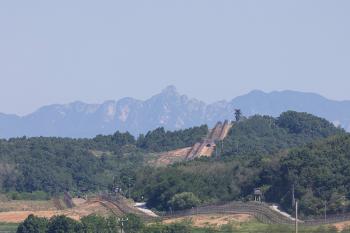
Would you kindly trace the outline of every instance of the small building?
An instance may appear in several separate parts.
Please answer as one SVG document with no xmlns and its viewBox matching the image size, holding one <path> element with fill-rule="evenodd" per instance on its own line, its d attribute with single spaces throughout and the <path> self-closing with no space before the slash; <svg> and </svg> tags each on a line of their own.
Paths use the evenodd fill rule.
<svg viewBox="0 0 350 233">
<path fill-rule="evenodd" d="M 261 189 L 259 188 L 255 188 L 254 191 L 254 201 L 258 202 L 262 202 L 262 198 L 263 194 Z"/>
</svg>

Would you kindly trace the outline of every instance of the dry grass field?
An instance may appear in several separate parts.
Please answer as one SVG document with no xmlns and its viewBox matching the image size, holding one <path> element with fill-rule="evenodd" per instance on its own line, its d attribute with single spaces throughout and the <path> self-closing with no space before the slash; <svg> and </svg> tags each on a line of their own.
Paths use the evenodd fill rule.
<svg viewBox="0 0 350 233">
<path fill-rule="evenodd" d="M 232 223 L 237 223 L 248 222 L 255 218 L 251 216 L 246 214 L 237 214 L 227 215 L 215 214 L 212 214 L 208 215 L 200 215 L 188 217 L 176 218 L 164 221 L 165 224 L 169 224 L 179 222 L 190 221 L 193 226 L 202 228 L 203 227 L 209 227 L 218 228 L 224 225 Z"/>
<path fill-rule="evenodd" d="M 96 214 L 106 216 L 111 214 L 110 209 L 106 208 L 102 203 L 97 200 L 85 201 L 81 199 L 75 199 L 74 202 L 78 205 L 71 209 L 58 210 L 53 204 L 53 201 L 42 202 L 26 201 L 18 201 L 2 202 L 6 207 L 7 210 L 0 211 L 0 222 L 5 223 L 20 223 L 25 219 L 31 214 L 41 217 L 49 218 L 56 215 L 65 215 L 72 218 L 77 220 L 85 216 L 92 214 Z"/>
</svg>

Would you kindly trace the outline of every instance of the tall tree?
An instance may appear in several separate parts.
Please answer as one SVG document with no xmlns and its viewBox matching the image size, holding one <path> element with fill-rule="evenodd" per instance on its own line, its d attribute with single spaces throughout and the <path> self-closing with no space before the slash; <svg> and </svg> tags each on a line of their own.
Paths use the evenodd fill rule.
<svg viewBox="0 0 350 233">
<path fill-rule="evenodd" d="M 45 233 L 47 229 L 48 222 L 47 219 L 43 218 L 37 217 L 31 214 L 27 218 L 24 222 L 20 224 L 17 230 L 17 233 Z"/>
<path fill-rule="evenodd" d="M 241 117 L 242 117 L 242 113 L 241 109 L 235 109 L 235 119 L 237 122 L 240 121 Z"/>
</svg>

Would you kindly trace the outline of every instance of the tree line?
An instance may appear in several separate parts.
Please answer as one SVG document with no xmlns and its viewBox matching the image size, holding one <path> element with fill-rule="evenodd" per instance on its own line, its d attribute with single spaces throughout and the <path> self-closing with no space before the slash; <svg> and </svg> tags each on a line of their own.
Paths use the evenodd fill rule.
<svg viewBox="0 0 350 233">
<path fill-rule="evenodd" d="M 146 223 L 136 216 L 130 214 L 119 218 L 113 216 L 105 217 L 93 215 L 84 217 L 79 221 L 63 216 L 55 216 L 50 219 L 42 218 L 32 215 L 28 216 L 26 220 L 19 225 L 17 229 L 17 233 L 119 233 L 123 232 L 126 233 L 240 233 L 238 232 L 247 233 L 245 232 L 258 233 L 291 233 L 295 232 L 293 227 L 284 225 L 265 225 L 252 222 L 249 228 L 249 223 L 245 223 L 244 230 L 241 224 L 228 223 L 217 226 L 195 227 L 191 221 L 192 220 L 183 221 L 167 224 L 160 222 Z M 340 232 L 335 226 L 321 226 L 319 227 L 301 227 L 300 232 L 307 233 L 350 233 L 350 228 L 345 228 Z"/>
<path fill-rule="evenodd" d="M 99 135 L 92 139 L 49 138 L 44 137 L 32 138 L 17 138 L 6 140 L 0 140 L 0 190 L 9 194 L 15 198 L 36 196 L 48 198 L 45 193 L 52 195 L 68 190 L 74 193 L 111 189 L 117 184 L 124 190 L 131 188 L 131 196 L 136 200 L 146 199 L 148 207 L 164 211 L 182 209 L 197 205 L 227 201 L 252 199 L 253 188 L 260 187 L 264 194 L 264 200 L 280 204 L 283 208 L 293 214 L 293 196 L 300 201 L 301 214 L 305 216 L 322 214 L 326 203 L 328 213 L 341 213 L 349 210 L 350 190 L 349 182 L 350 176 L 350 156 L 348 152 L 350 148 L 349 136 L 344 130 L 321 118 L 305 113 L 289 111 L 281 114 L 278 118 L 257 115 L 247 118 L 240 116 L 223 142 L 218 143 L 218 157 L 197 159 L 193 161 L 179 163 L 165 167 L 152 167 L 147 164 L 148 154 L 190 146 L 208 134 L 208 129 L 206 125 L 172 132 L 160 128 L 136 138 L 128 133 L 117 132 L 108 136 Z"/>
<path fill-rule="evenodd" d="M 218 158 L 203 158 L 188 162 L 180 163 L 164 168 L 149 167 L 139 169 L 133 193 L 135 199 L 141 194 L 145 196 L 149 207 L 165 211 L 172 209 L 181 209 L 186 206 L 239 200 L 243 201 L 252 200 L 254 188 L 260 188 L 263 192 L 265 201 L 273 202 L 281 205 L 284 210 L 293 213 L 293 188 L 295 199 L 299 200 L 302 217 L 322 214 L 324 210 L 324 202 L 328 202 L 328 214 L 334 214 L 349 211 L 350 187 L 348 182 L 350 178 L 349 168 L 350 158 L 348 152 L 350 147 L 349 136 L 344 130 L 337 127 L 325 120 L 306 113 L 299 113 L 290 111 L 282 114 L 277 118 L 266 116 L 254 116 L 235 123 L 228 136 L 222 143 L 218 143 L 220 155 Z M 173 202 L 176 197 L 177 202 Z"/>
<path fill-rule="evenodd" d="M 150 132 L 145 135 L 140 135 L 137 139 L 129 133 L 116 132 L 115 134 L 106 136 L 99 135 L 92 139 L 78 139 L 47 137 L 23 138 L 14 138 L 7 140 L 0 140 L 0 191 L 5 192 L 32 193 L 38 191 L 43 191 L 53 195 L 61 193 L 68 190 L 74 192 L 93 191 L 108 189 L 113 183 L 115 177 L 120 177 L 122 181 L 125 181 L 125 177 L 131 177 L 138 168 L 143 166 L 144 159 L 147 154 L 172 149 L 189 146 L 207 134 L 208 130 L 208 126 L 203 126 L 171 132 L 160 128 Z M 123 182 L 120 184 L 125 187 L 127 184 Z M 17 196 L 23 196 L 18 193 Z"/>
</svg>

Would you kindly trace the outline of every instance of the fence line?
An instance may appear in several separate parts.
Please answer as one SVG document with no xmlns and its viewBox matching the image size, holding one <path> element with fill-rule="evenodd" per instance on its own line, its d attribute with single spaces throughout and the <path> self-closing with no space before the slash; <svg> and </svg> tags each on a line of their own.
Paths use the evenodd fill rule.
<svg viewBox="0 0 350 233">
<path fill-rule="evenodd" d="M 159 218 L 164 219 L 176 218 L 183 217 L 207 214 L 248 214 L 254 216 L 259 221 L 266 224 L 291 225 L 295 225 L 295 220 L 284 215 L 270 208 L 270 206 L 265 203 L 253 202 L 230 202 L 228 203 L 223 203 L 215 205 L 207 205 L 193 208 L 186 210 L 179 211 L 157 212 Z M 310 226 L 316 226 L 332 224 L 346 221 L 350 221 L 350 212 L 345 214 L 333 215 L 328 215 L 326 220 L 322 217 L 306 220 L 298 219 L 299 225 Z M 132 213 L 137 215 L 146 220 L 151 220 L 155 218 L 144 213 L 134 208 L 125 205 L 126 200 L 119 196 L 118 197 L 106 194 L 102 194 L 101 197 L 105 200 L 114 203 L 124 213 Z"/>
<path fill-rule="evenodd" d="M 287 217 L 276 211 L 271 209 L 268 205 L 263 203 L 249 202 L 245 203 L 241 202 L 232 202 L 227 204 L 219 205 L 212 205 L 197 207 L 187 210 L 182 211 L 166 212 L 160 213 L 161 217 L 166 219 L 176 217 L 181 217 L 197 215 L 202 214 L 249 214 L 254 216 L 258 220 L 263 223 L 268 224 L 291 225 L 295 225 L 295 220 Z M 320 217 L 315 219 L 305 220 L 299 220 L 299 225 L 310 226 L 315 226 L 331 224 L 347 221 L 350 221 L 350 213 L 339 215 L 330 215 L 325 219 Z"/>
</svg>

